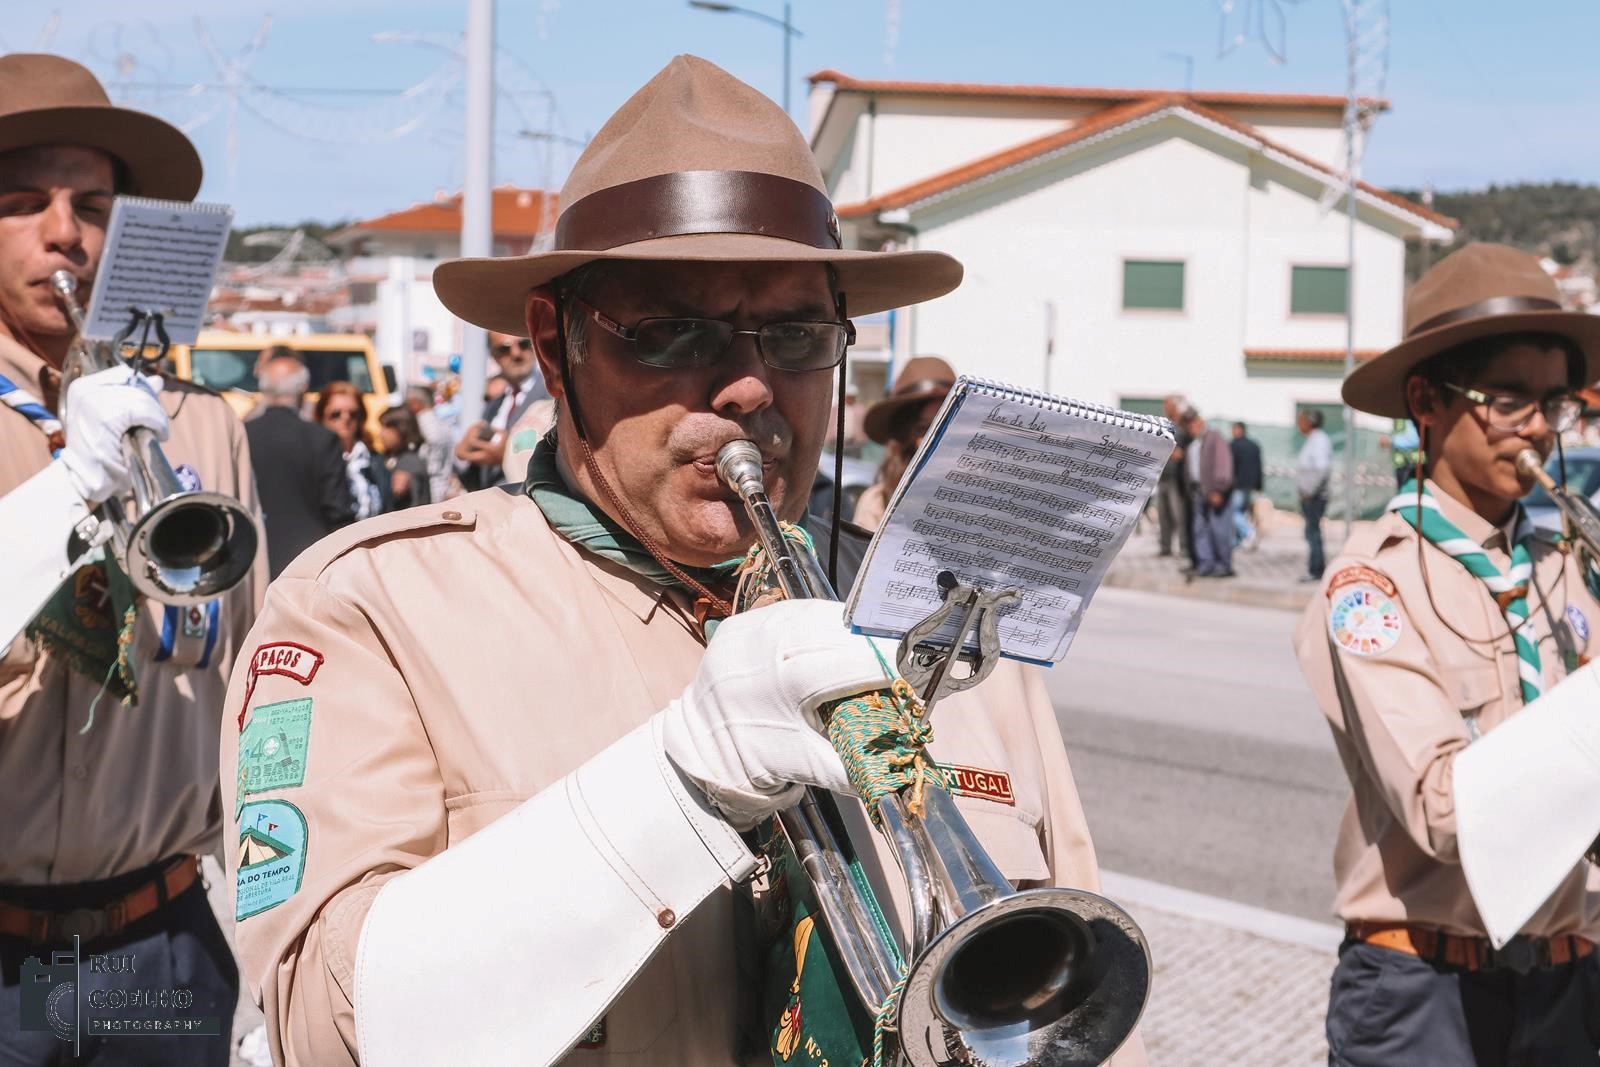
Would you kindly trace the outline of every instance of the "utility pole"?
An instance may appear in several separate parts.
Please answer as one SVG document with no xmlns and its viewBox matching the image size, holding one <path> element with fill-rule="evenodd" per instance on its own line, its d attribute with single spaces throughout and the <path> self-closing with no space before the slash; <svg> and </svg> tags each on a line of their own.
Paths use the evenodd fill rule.
<svg viewBox="0 0 1600 1067">
<path fill-rule="evenodd" d="M 791 3 L 784 3 L 784 14 L 781 21 L 763 12 L 716 0 L 688 0 L 689 7 L 710 12 L 738 14 L 757 19 L 781 29 L 783 33 L 783 76 L 782 105 L 786 114 L 790 114 L 791 74 L 791 48 L 792 38 L 804 35 L 792 25 Z"/>
<path fill-rule="evenodd" d="M 466 88 L 465 156 L 460 249 L 462 257 L 488 257 L 492 252 L 492 216 L 495 0 L 469 0 L 465 46 Z M 462 426 L 471 425 L 481 417 L 488 353 L 484 329 L 463 323 L 462 332 L 460 388 L 457 394 Z"/>
</svg>

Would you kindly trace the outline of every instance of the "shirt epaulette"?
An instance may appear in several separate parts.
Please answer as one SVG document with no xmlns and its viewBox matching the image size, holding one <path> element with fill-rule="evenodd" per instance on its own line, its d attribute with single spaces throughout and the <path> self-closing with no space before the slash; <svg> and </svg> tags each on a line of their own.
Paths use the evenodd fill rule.
<svg viewBox="0 0 1600 1067">
<path fill-rule="evenodd" d="M 347 526 L 323 538 L 299 555 L 282 574 L 282 578 L 318 578 L 339 558 L 359 548 L 381 542 L 398 535 L 433 529 L 473 529 L 476 523 L 478 509 L 458 498 L 380 515 Z"/>
</svg>

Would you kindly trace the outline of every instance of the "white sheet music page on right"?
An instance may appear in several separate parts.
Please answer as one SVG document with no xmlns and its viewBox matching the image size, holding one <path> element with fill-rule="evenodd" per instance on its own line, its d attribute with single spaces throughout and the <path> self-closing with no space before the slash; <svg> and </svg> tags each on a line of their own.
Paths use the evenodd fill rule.
<svg viewBox="0 0 1600 1067">
<path fill-rule="evenodd" d="M 859 632 L 897 639 L 943 603 L 936 576 L 946 570 L 964 583 L 991 591 L 1012 586 L 1021 590 L 1022 599 L 1003 610 L 999 630 L 1003 656 L 1049 665 L 1064 658 L 1086 607 L 1147 504 L 1176 440 L 1166 419 L 1071 400 L 988 380 L 961 376 L 950 393 L 891 500 L 847 601 L 846 620 Z"/>
</svg>

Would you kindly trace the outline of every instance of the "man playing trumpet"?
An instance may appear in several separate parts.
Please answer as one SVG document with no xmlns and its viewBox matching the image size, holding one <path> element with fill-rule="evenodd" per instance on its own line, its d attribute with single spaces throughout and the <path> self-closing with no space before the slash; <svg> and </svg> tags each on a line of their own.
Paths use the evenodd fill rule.
<svg viewBox="0 0 1600 1067">
<path fill-rule="evenodd" d="M 1549 713 L 1546 695 L 1600 650 L 1600 607 L 1578 555 L 1530 523 L 1517 502 L 1534 484 L 1518 458 L 1531 448 L 1541 463 L 1582 409 L 1574 390 L 1600 376 L 1600 319 L 1562 310 L 1555 285 L 1533 257 L 1504 246 L 1473 244 L 1444 259 L 1416 283 L 1406 300 L 1406 340 L 1356 371 L 1344 384 L 1344 400 L 1359 410 L 1417 423 L 1426 458 L 1377 522 L 1356 530 L 1297 629 L 1297 654 L 1335 736 L 1354 791 L 1335 850 L 1336 909 L 1348 932 L 1332 982 L 1327 1022 L 1330 1063 L 1341 1065 L 1593 1064 L 1600 1049 L 1600 966 L 1593 949 L 1600 926 L 1600 895 L 1591 890 L 1580 844 L 1562 862 L 1560 884 L 1507 944 L 1492 945 L 1463 868 L 1468 827 L 1462 777 L 1470 763 L 1505 781 L 1528 771 L 1495 750 Z M 1512 881 L 1519 876 L 1515 856 L 1493 857 Z M 1557 749 L 1542 755 L 1545 774 L 1565 762 Z M 1600 709 L 1591 701 L 1582 716 L 1592 723 Z"/>
<path fill-rule="evenodd" d="M 221 1036 L 85 1037 L 83 1051 L 102 1063 L 226 1063 L 239 976 L 198 879 L 197 854 L 214 851 L 220 825 L 214 739 L 232 659 L 256 612 L 265 582 L 264 552 L 253 573 L 216 601 L 186 611 L 136 597 L 115 560 L 95 556 L 50 593 L 69 564 L 68 535 L 90 509 L 130 488 L 121 438 L 136 426 L 156 432 L 183 477 L 254 507 L 253 483 L 243 429 L 222 398 L 187 383 L 140 378 L 125 366 L 79 377 L 61 397 L 62 366 L 76 333 L 50 282 L 54 273 L 67 270 L 86 294 L 96 274 L 114 196 L 121 192 L 188 201 L 200 187 L 201 161 L 183 133 L 150 115 L 113 107 L 90 71 L 57 56 L 0 55 L 0 400 L 0 547 L 8 577 L 8 606 L 49 601 L 0 647 L 0 776 L 7 802 L 0 837 L 0 1058 L 9 1063 L 55 1063 L 63 1047 L 54 1033 L 20 1030 L 18 969 L 28 956 L 48 960 L 80 936 L 82 953 L 133 956 L 141 988 L 189 989 L 192 1015 L 220 1017 Z"/>
<path fill-rule="evenodd" d="M 250 638 L 251 665 L 235 674 L 222 753 L 229 765 L 276 721 L 308 721 L 303 781 L 257 791 L 242 774 L 229 861 L 238 871 L 239 950 L 278 1061 L 293 1065 L 571 1061 L 713 1066 L 769 1055 L 860 1059 L 860 1031 L 830 1048 L 817 1002 L 762 1009 L 756 937 L 788 942 L 791 930 L 756 928 L 745 886 L 760 864 L 744 832 L 798 800 L 802 785 L 845 790 L 841 761 L 817 728 L 826 704 L 888 684 L 872 644 L 844 630 L 837 602 L 788 600 L 730 617 L 730 566 L 755 540 L 744 510 L 713 469 L 719 448 L 741 438 L 759 445 L 766 489 L 780 517 L 800 522 L 826 431 L 833 382 L 851 335 L 847 311 L 869 312 L 936 297 L 959 283 L 960 266 L 939 252 L 845 252 L 817 167 L 800 132 L 772 102 L 704 60 L 680 56 L 621 107 L 590 144 L 565 185 L 554 252 L 441 265 L 435 287 L 453 312 L 489 330 L 531 338 L 558 411 L 555 430 L 533 453 L 526 482 L 374 520 L 327 538 L 280 577 Z M 941 763 L 983 770 L 958 804 L 1007 878 L 1022 884 L 1096 886 L 1096 863 L 1057 726 L 1038 674 L 1006 663 L 975 691 L 944 700 L 930 753 Z M 843 805 L 890 923 L 905 930 L 907 899 L 859 804 Z M 803 923 L 781 990 L 800 989 L 829 969 Z M 757 914 L 770 917 L 779 888 L 756 879 Z"/>
</svg>

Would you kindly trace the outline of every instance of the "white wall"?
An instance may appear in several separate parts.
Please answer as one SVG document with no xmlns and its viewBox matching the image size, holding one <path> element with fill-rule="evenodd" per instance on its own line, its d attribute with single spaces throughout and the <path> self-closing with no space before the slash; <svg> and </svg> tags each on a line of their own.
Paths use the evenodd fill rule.
<svg viewBox="0 0 1600 1067">
<path fill-rule="evenodd" d="M 1336 169 L 1343 168 L 1342 117 L 1341 111 L 1324 109 L 1307 110 L 1215 107 L 1219 113 L 1252 126 L 1268 139 Z"/>
<path fill-rule="evenodd" d="M 921 247 L 945 250 L 966 264 L 966 279 L 957 293 L 912 310 L 915 352 L 938 352 L 962 369 L 1109 405 L 1124 396 L 1185 392 L 1204 410 L 1265 423 L 1288 423 L 1296 401 L 1337 402 L 1340 372 L 1323 366 L 1292 377 L 1248 372 L 1244 347 L 1343 347 L 1343 321 L 1291 321 L 1287 313 L 1289 263 L 1343 263 L 1344 215 L 1319 213 L 1314 194 L 1284 187 L 1289 173 L 1230 142 L 1177 119 L 1167 119 L 1108 143 L 941 203 L 914 215 Z M 1357 321 L 1361 346 L 1383 348 L 1398 338 L 1402 245 L 1399 238 L 1364 227 L 1357 255 L 1371 268 L 1358 276 Z M 1123 311 L 1121 287 L 1123 258 L 1184 259 L 1186 296 L 1183 312 Z M 1056 351 L 1046 384 L 1044 362 L 1045 305 L 1056 306 Z M 1253 167 L 1275 172 L 1279 180 L 1252 182 Z M 896 355 L 912 355 L 909 342 Z"/>
<path fill-rule="evenodd" d="M 397 256 L 388 258 L 385 264 L 387 277 L 378 283 L 374 318 L 377 324 L 374 340 L 380 362 L 394 367 L 402 385 L 421 380 L 421 368 L 426 362 L 442 366 L 460 347 L 460 324 L 438 299 L 431 283 L 432 261 Z M 413 351 L 413 334 L 419 330 L 427 332 L 427 346 L 419 351 Z"/>
<path fill-rule="evenodd" d="M 1097 107 L 1046 102 L 962 100 L 950 98 L 880 97 L 876 116 L 863 109 L 852 138 L 846 138 L 838 155 L 823 159 L 835 203 L 845 204 L 889 191 L 1074 124 Z"/>
</svg>

